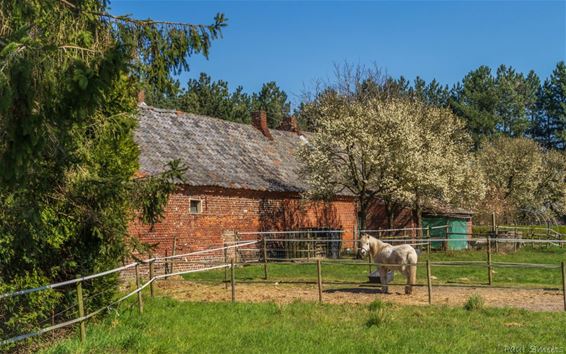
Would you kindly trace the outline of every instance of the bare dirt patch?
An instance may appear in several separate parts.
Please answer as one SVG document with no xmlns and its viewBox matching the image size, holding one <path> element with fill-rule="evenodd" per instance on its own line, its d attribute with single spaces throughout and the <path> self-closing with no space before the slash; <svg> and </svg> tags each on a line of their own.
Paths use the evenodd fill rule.
<svg viewBox="0 0 566 354">
<path fill-rule="evenodd" d="M 488 288 L 478 287 L 460 287 L 434 286 L 432 293 L 433 304 L 441 304 L 451 306 L 462 306 L 472 294 L 478 294 L 484 298 L 487 307 L 508 307 L 521 308 L 536 311 L 563 311 L 563 294 L 557 290 Z M 323 299 L 324 303 L 345 304 L 366 304 L 378 299 L 399 304 L 412 305 L 428 305 L 427 287 L 415 287 L 412 295 L 404 295 L 404 286 L 389 286 L 389 294 L 382 293 L 378 287 L 359 285 L 334 285 L 328 284 L 324 286 Z M 287 303 L 299 300 L 306 301 L 318 301 L 317 284 L 244 283 L 237 283 L 236 290 L 236 299 L 240 302 L 264 302 Z M 207 302 L 230 301 L 231 297 L 231 288 L 224 284 L 200 283 L 188 281 L 170 279 L 170 280 L 158 282 L 159 294 L 186 301 L 203 301 Z"/>
</svg>

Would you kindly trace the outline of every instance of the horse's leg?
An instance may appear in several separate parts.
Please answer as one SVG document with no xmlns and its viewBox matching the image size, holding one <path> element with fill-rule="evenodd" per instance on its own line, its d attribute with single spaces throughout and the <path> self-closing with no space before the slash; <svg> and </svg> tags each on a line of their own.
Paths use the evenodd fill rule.
<svg viewBox="0 0 566 354">
<path fill-rule="evenodd" d="M 405 269 L 403 273 L 406 278 L 407 282 L 407 284 L 405 287 L 405 294 L 407 294 L 407 295 L 412 293 L 412 287 L 410 273 L 410 267 L 405 267 Z"/>
<path fill-rule="evenodd" d="M 405 288 L 405 294 L 409 295 L 412 294 L 412 286 L 415 285 L 416 281 L 416 265 L 410 265 L 405 268 L 405 272 L 404 272 L 407 279 L 407 284 Z"/>
<path fill-rule="evenodd" d="M 387 268 L 383 267 L 379 267 L 380 282 L 382 286 L 382 292 L 384 293 L 388 293 L 388 285 L 387 272 Z"/>
</svg>

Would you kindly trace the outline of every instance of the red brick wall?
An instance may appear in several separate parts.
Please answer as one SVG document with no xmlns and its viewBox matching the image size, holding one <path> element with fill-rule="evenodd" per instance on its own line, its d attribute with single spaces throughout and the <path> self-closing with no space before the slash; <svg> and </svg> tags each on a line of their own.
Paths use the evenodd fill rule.
<svg viewBox="0 0 566 354">
<path fill-rule="evenodd" d="M 130 226 L 130 234 L 136 236 L 143 242 L 157 245 L 155 255 L 164 255 L 166 250 L 170 256 L 173 246 L 173 241 L 176 237 L 176 253 L 180 254 L 208 248 L 215 245 L 222 246 L 224 232 L 230 230 L 241 232 L 250 231 L 297 230 L 303 228 L 328 228 L 344 230 L 343 239 L 352 239 L 353 230 L 356 226 L 356 202 L 351 198 L 342 198 L 328 203 L 303 201 L 298 194 L 266 192 L 212 187 L 184 187 L 177 193 L 173 194 L 170 198 L 163 221 L 155 225 L 153 229 L 134 221 Z M 202 214 L 190 214 L 189 199 L 202 199 Z M 255 238 L 252 235 L 245 238 Z"/>
<path fill-rule="evenodd" d="M 409 208 L 404 208 L 395 216 L 392 227 L 389 226 L 387 213 L 383 203 L 377 200 L 371 204 L 368 211 L 368 216 L 366 224 L 366 228 L 369 230 L 373 230 L 395 228 L 415 228 L 417 223 L 414 218 L 412 210 Z"/>
</svg>

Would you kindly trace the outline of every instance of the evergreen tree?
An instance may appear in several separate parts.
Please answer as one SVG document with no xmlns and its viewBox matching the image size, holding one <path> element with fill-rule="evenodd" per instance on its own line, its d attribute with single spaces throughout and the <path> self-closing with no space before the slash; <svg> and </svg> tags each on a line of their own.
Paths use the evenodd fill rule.
<svg viewBox="0 0 566 354">
<path fill-rule="evenodd" d="M 439 82 L 434 79 L 426 86 L 425 93 L 425 102 L 433 106 L 442 107 L 449 107 L 450 91 L 447 85 L 441 86 Z"/>
<path fill-rule="evenodd" d="M 260 91 L 252 96 L 252 106 L 254 110 L 263 110 L 267 112 L 268 127 L 273 128 L 277 128 L 283 119 L 289 115 L 291 106 L 286 93 L 278 87 L 274 81 L 264 83 Z"/>
<path fill-rule="evenodd" d="M 231 93 L 227 82 L 222 80 L 216 81 L 212 81 L 210 76 L 202 72 L 198 80 L 192 79 L 188 81 L 187 88 L 177 97 L 175 107 L 186 112 L 220 118 L 225 120 L 246 123 L 250 121 L 251 111 L 251 98 L 244 92 L 242 87 L 237 87 L 235 92 Z"/>
<path fill-rule="evenodd" d="M 533 135 L 535 139 L 548 148 L 566 149 L 566 64 L 562 61 L 557 64 L 550 77 L 544 83 L 539 93 L 539 103 L 538 107 L 540 111 L 534 128 Z"/>
<path fill-rule="evenodd" d="M 497 103 L 497 93 L 495 81 L 491 74 L 491 70 L 486 66 L 480 66 L 479 68 L 467 74 L 462 81 L 462 84 L 455 86 L 451 103 L 453 111 L 465 121 L 477 148 L 480 144 L 484 137 L 490 138 L 497 134 L 497 126 L 501 123 L 496 111 Z"/>
<path fill-rule="evenodd" d="M 219 36 L 225 21 L 220 13 L 210 26 L 137 20 L 127 16 L 114 16 L 108 13 L 108 0 L 3 0 L 0 6 L 0 292 L 37 286 L 113 268 L 136 244 L 127 238 L 127 224 L 138 215 L 146 223 L 155 223 L 163 212 L 164 205 L 182 171 L 177 164 L 171 162 L 171 170 L 160 176 L 135 179 L 139 152 L 133 138 L 136 121 L 136 92 L 143 87 L 153 87 L 157 92 L 172 93 L 177 85 L 170 75 L 188 69 L 188 56 L 198 53 L 208 55 L 211 41 Z M 0 337 L 10 337 L 15 329 L 20 333 L 30 330 L 51 311 L 57 312 L 69 304 L 56 291 L 45 291 L 0 302 Z M 111 298 L 116 278 L 106 277 L 85 284 L 85 293 L 106 292 L 89 302 L 87 306 L 97 306 Z M 45 304 L 34 312 L 28 304 Z"/>
<path fill-rule="evenodd" d="M 495 81 L 498 101 L 496 107 L 496 114 L 498 115 L 500 124 L 499 129 L 504 134 L 514 137 L 524 136 L 530 127 L 530 110 L 536 103 L 538 86 L 535 83 L 539 80 L 534 73 L 530 71 L 528 81 L 522 73 L 517 73 L 512 67 L 508 67 L 501 65 L 497 70 L 497 74 Z"/>
</svg>

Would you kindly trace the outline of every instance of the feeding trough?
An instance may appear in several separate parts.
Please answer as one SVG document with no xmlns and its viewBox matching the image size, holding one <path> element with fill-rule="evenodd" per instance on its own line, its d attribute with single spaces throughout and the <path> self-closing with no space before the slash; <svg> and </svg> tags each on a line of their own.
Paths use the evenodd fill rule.
<svg viewBox="0 0 566 354">
<path fill-rule="evenodd" d="M 379 272 L 377 269 L 376 271 L 372 272 L 368 277 L 370 283 L 377 283 L 381 284 Z M 394 272 L 392 271 L 388 271 L 387 274 L 387 282 L 389 283 L 393 281 L 394 277 Z"/>
</svg>

